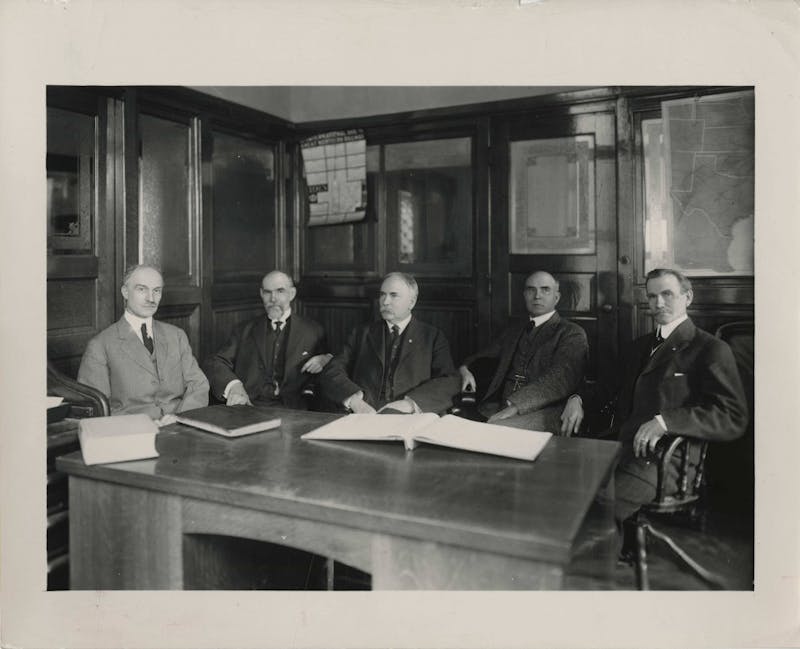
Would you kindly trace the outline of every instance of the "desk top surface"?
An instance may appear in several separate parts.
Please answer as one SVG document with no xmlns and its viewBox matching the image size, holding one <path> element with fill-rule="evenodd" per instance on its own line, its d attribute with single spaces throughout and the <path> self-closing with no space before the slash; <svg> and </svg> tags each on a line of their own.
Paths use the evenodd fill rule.
<svg viewBox="0 0 800 649">
<path fill-rule="evenodd" d="M 383 533 L 398 535 L 534 559 L 567 561 L 583 519 L 600 487 L 610 475 L 618 452 L 618 443 L 586 439 L 553 437 L 533 463 L 423 444 L 408 453 L 401 442 L 341 442 L 301 440 L 302 434 L 334 419 L 336 415 L 277 409 L 263 409 L 271 415 L 283 417 L 281 428 L 231 440 L 178 424 L 166 427 L 156 436 L 159 458 L 114 464 L 85 466 L 78 451 L 58 459 L 58 468 L 69 474 L 110 482 Z"/>
</svg>

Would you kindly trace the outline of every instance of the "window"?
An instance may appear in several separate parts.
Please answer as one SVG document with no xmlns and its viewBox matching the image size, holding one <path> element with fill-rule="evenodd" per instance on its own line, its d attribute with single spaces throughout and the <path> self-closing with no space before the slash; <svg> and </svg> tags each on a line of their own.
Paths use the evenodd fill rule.
<svg viewBox="0 0 800 649">
<path fill-rule="evenodd" d="M 472 272 L 474 207 L 473 192 L 472 137 L 458 137 L 371 145 L 367 147 L 367 213 L 364 221 L 305 228 L 304 272 L 314 274 L 345 272 L 376 274 L 397 270 L 422 275 L 470 276 Z M 379 269 L 379 258 L 385 260 Z"/>
</svg>

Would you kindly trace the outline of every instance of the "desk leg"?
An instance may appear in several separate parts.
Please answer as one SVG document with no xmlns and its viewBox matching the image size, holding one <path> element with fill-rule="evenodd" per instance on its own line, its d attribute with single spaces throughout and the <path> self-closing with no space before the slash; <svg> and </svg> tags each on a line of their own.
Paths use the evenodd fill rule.
<svg viewBox="0 0 800 649">
<path fill-rule="evenodd" d="M 69 485 L 70 515 L 70 580 L 72 589 L 181 589 L 183 580 L 180 497 L 72 476 Z"/>
</svg>

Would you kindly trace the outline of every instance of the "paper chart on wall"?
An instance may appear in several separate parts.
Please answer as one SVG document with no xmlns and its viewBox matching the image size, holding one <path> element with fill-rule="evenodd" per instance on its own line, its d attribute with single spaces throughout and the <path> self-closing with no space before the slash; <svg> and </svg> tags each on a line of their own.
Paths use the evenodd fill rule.
<svg viewBox="0 0 800 649">
<path fill-rule="evenodd" d="M 313 226 L 352 222 L 364 219 L 366 212 L 367 191 L 366 186 L 366 141 L 362 130 L 337 131 L 318 135 L 303 140 L 301 147 L 308 193 L 309 217 L 308 225 Z"/>
</svg>

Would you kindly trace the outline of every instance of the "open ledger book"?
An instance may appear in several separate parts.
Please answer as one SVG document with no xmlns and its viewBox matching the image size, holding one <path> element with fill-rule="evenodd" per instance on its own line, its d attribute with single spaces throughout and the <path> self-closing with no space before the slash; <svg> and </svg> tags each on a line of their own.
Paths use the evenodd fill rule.
<svg viewBox="0 0 800 649">
<path fill-rule="evenodd" d="M 407 450 L 413 450 L 419 442 L 423 442 L 465 450 L 532 461 L 536 458 L 552 435 L 548 432 L 531 431 L 472 421 L 451 415 L 440 417 L 433 413 L 411 415 L 349 414 L 303 435 L 303 439 L 318 440 L 403 441 Z"/>
</svg>

